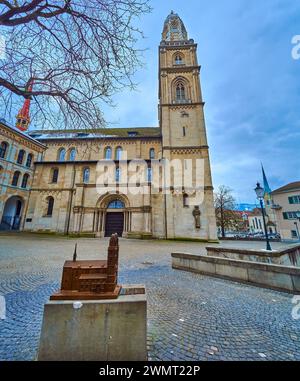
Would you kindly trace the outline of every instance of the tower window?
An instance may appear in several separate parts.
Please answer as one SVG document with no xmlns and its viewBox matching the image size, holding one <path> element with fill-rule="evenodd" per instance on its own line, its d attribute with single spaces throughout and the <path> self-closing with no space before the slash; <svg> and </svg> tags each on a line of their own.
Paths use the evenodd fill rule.
<svg viewBox="0 0 300 381">
<path fill-rule="evenodd" d="M 185 100 L 185 88 L 183 84 L 182 83 L 178 83 L 180 84 L 177 84 L 176 89 L 176 100 L 178 101 Z"/>
<path fill-rule="evenodd" d="M 186 129 L 187 128 L 183 127 L 183 137 L 187 136 L 186 135 Z"/>
<path fill-rule="evenodd" d="M 181 65 L 183 62 L 182 57 L 180 56 L 176 56 L 175 60 L 175 64 L 177 65 Z"/>
<path fill-rule="evenodd" d="M 177 65 L 184 65 L 185 61 L 184 63 L 184 56 L 182 54 L 178 53 L 177 52 L 174 56 L 174 64 Z"/>
<path fill-rule="evenodd" d="M 188 80 L 183 77 L 178 77 L 173 81 L 172 86 L 172 94 L 173 102 L 176 103 L 189 103 L 190 101 L 190 97 L 189 84 Z"/>
</svg>

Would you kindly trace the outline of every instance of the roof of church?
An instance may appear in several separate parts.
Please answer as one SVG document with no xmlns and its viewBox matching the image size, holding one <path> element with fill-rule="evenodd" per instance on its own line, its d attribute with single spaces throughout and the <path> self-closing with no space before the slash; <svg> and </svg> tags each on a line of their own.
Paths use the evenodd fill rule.
<svg viewBox="0 0 300 381">
<path fill-rule="evenodd" d="M 281 192 L 295 191 L 300 190 L 300 181 L 295 181 L 297 182 L 293 182 L 279 188 L 273 191 L 272 194 L 283 193 Z"/>
<path fill-rule="evenodd" d="M 68 139 L 85 139 L 108 138 L 161 138 L 161 132 L 159 127 L 142 127 L 140 128 L 102 128 L 91 130 L 93 129 L 86 129 L 80 130 L 76 129 L 62 130 L 35 130 L 30 132 L 30 135 L 36 139 L 41 140 Z"/>
</svg>

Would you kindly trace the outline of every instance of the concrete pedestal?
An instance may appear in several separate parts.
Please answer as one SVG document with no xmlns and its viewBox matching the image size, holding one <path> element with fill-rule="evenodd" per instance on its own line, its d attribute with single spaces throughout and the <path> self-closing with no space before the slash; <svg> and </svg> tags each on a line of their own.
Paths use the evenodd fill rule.
<svg viewBox="0 0 300 381">
<path fill-rule="evenodd" d="M 38 357 L 38 361 L 147 361 L 146 337 L 147 333 L 147 311 L 145 294 L 133 294 L 134 287 L 129 285 L 127 293 L 126 286 L 118 299 L 110 300 L 76 301 L 51 301 L 45 304 L 41 336 Z M 139 286 L 138 292 L 144 291 L 143 287 Z"/>
</svg>

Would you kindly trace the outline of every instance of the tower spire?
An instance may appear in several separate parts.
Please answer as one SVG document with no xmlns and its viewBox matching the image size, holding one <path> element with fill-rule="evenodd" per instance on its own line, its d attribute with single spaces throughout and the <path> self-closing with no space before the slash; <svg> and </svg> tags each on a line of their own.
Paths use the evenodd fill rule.
<svg viewBox="0 0 300 381">
<path fill-rule="evenodd" d="M 178 14 L 174 13 L 173 9 L 166 19 L 164 25 L 162 36 L 162 40 L 165 41 L 184 41 L 188 40 L 188 36 L 187 31 L 183 22 L 179 16 Z"/>
<path fill-rule="evenodd" d="M 23 132 L 27 130 L 30 123 L 30 108 L 31 98 L 26 98 L 28 99 L 25 99 L 23 106 L 19 111 L 16 118 L 16 127 Z M 33 81 L 31 81 L 28 88 L 28 92 L 31 92 L 33 88 Z"/>
<path fill-rule="evenodd" d="M 263 181 L 265 194 L 271 194 L 271 192 L 272 192 L 267 179 L 264 168 L 262 162 L 261 164 L 263 177 Z"/>
</svg>

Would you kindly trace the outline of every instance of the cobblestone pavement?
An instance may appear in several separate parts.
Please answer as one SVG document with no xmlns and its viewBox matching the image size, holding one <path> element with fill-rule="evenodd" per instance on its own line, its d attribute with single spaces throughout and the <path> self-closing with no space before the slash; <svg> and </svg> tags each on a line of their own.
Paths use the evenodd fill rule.
<svg viewBox="0 0 300 381">
<path fill-rule="evenodd" d="M 181 271 L 171 269 L 170 251 L 183 251 L 196 254 L 204 251 L 205 245 L 197 243 L 186 243 L 158 241 L 120 240 L 120 283 L 142 283 L 146 285 L 148 297 L 148 325 L 149 357 L 155 360 L 300 360 L 300 322 L 292 319 L 292 295 L 240 284 Z M 106 258 L 107 239 L 75 239 L 20 234 L 18 235 L 0 235 L 0 294 L 6 297 L 7 315 L 5 320 L 0 320 L 0 360 L 32 360 L 36 358 L 44 304 L 52 293 L 59 288 L 62 267 L 65 260 L 71 258 L 75 242 L 78 242 L 78 259 L 91 258 Z M 233 243 L 225 242 L 229 247 Z"/>
</svg>

